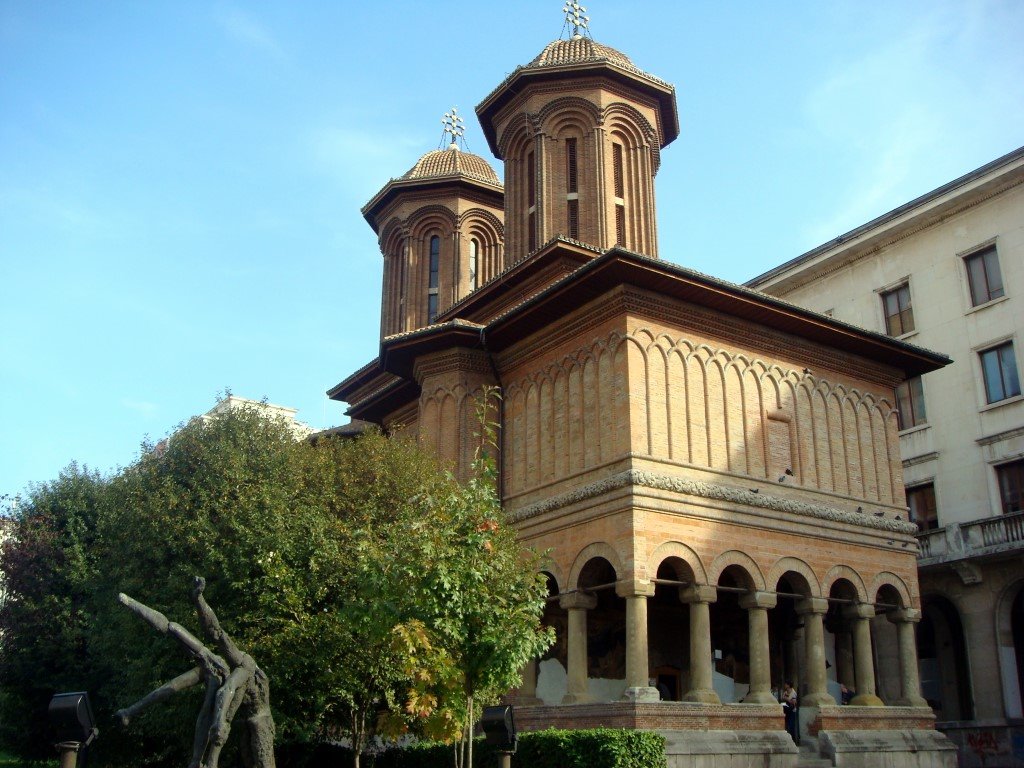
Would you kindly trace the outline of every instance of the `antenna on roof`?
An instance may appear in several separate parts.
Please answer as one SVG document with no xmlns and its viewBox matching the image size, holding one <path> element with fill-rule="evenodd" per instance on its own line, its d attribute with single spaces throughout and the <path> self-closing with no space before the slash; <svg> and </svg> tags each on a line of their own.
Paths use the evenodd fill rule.
<svg viewBox="0 0 1024 768">
<path fill-rule="evenodd" d="M 443 130 L 441 140 L 441 149 L 447 143 L 449 148 L 459 149 L 459 144 L 461 141 L 462 149 L 466 151 L 466 143 L 464 137 L 465 129 L 464 120 L 458 113 L 457 107 L 453 106 L 449 111 L 444 114 L 441 120 L 443 126 Z"/>
<path fill-rule="evenodd" d="M 587 9 L 574 0 L 566 2 L 562 10 L 566 17 L 566 22 L 572 29 L 572 39 L 579 39 L 583 37 L 583 32 L 589 36 L 589 17 L 584 15 Z"/>
</svg>

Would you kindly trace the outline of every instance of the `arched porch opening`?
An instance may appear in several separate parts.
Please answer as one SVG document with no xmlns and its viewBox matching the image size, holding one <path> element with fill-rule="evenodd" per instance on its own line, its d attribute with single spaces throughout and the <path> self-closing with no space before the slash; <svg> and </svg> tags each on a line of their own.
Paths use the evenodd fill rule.
<svg viewBox="0 0 1024 768">
<path fill-rule="evenodd" d="M 969 720 L 974 718 L 974 711 L 963 627 L 958 610 L 950 600 L 940 595 L 929 595 L 924 598 L 922 604 L 922 618 L 917 633 L 917 641 L 922 694 L 934 712 L 938 721 Z"/>
<path fill-rule="evenodd" d="M 717 581 L 718 593 L 717 600 L 710 605 L 711 642 L 713 661 L 713 688 L 723 703 L 740 702 L 750 689 L 750 638 L 747 612 L 740 604 L 743 595 L 755 592 L 756 586 L 750 574 L 739 565 L 730 565 L 723 570 Z"/>
<path fill-rule="evenodd" d="M 897 626 L 889 619 L 895 612 L 905 607 L 899 593 L 893 586 L 887 584 L 879 587 L 873 599 L 876 607 L 875 615 L 871 620 L 871 633 L 878 695 L 887 704 L 894 704 L 902 697 L 902 683 Z"/>
<path fill-rule="evenodd" d="M 839 695 L 835 700 L 840 703 L 847 703 L 856 689 L 852 627 L 852 623 L 844 613 L 844 608 L 858 603 L 857 588 L 846 578 L 838 578 L 832 584 L 829 590 L 830 603 L 825 618 L 825 629 L 833 647 L 834 664 L 829 675 L 838 685 Z"/>
<path fill-rule="evenodd" d="M 626 651 L 625 600 L 617 595 L 614 587 L 617 580 L 617 575 L 611 563 L 603 557 L 594 557 L 586 563 L 580 572 L 576 585 L 579 592 L 594 597 L 593 607 L 587 610 L 586 625 L 586 667 L 588 694 L 593 701 L 615 701 L 621 698 L 626 686 L 625 679 Z"/>
<path fill-rule="evenodd" d="M 1014 647 L 1014 658 L 1016 662 L 1017 672 L 1016 680 L 1017 684 L 1017 695 L 1016 699 L 1018 717 L 1024 710 L 1024 582 L 1018 588 L 1017 593 L 1011 606 L 1011 615 L 1010 620 L 1011 630 Z"/>
<path fill-rule="evenodd" d="M 778 599 L 776 606 L 768 611 L 770 643 L 771 684 L 773 691 L 778 692 L 786 681 L 790 681 L 802 697 L 806 692 L 806 652 L 803 616 L 798 613 L 798 604 L 810 598 L 812 593 L 806 578 L 800 573 L 789 571 L 782 575 L 774 586 Z"/>
<path fill-rule="evenodd" d="M 650 676 L 662 700 L 680 701 L 691 688 L 690 671 L 690 607 L 681 600 L 680 592 L 685 589 L 678 583 L 695 584 L 695 575 L 689 565 L 680 557 L 669 557 L 659 563 L 656 578 L 660 582 L 679 582 L 674 584 L 656 583 L 654 594 L 648 604 L 648 627 Z"/>
</svg>

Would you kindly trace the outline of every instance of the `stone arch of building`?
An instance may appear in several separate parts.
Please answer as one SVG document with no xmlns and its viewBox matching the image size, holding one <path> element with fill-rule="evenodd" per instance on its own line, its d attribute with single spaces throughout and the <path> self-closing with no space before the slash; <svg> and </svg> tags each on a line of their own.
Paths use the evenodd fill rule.
<svg viewBox="0 0 1024 768">
<path fill-rule="evenodd" d="M 822 595 L 819 581 L 813 570 L 808 563 L 800 559 L 792 557 L 784 557 L 775 563 L 769 572 L 767 583 L 771 588 L 777 590 L 780 580 L 790 574 L 797 574 L 800 578 L 799 584 L 790 579 L 794 588 L 806 588 L 807 592 L 804 597 L 821 597 Z"/>
<path fill-rule="evenodd" d="M 533 129 L 529 116 L 525 113 L 520 113 L 510 120 L 496 141 L 500 157 L 506 161 L 520 158 L 524 153 L 526 149 L 532 147 Z"/>
<path fill-rule="evenodd" d="M 481 208 L 471 208 L 463 213 L 458 220 L 459 228 L 464 231 L 477 232 L 487 238 L 494 243 L 500 243 L 504 236 L 504 224 L 498 217 L 488 210 Z"/>
<path fill-rule="evenodd" d="M 649 561 L 651 566 L 649 573 L 657 573 L 662 563 L 671 559 L 680 560 L 689 570 L 689 574 L 677 574 L 681 580 L 692 577 L 696 585 L 707 585 L 708 583 L 706 571 L 696 551 L 684 543 L 677 541 L 669 541 L 661 544 L 653 551 Z"/>
<path fill-rule="evenodd" d="M 404 223 L 396 216 L 388 220 L 388 221 L 381 230 L 378 240 L 382 253 L 389 256 L 400 255 L 400 249 L 402 241 L 408 234 Z"/>
<path fill-rule="evenodd" d="M 901 608 L 910 608 L 914 606 L 910 591 L 905 581 L 894 573 L 888 572 L 881 572 L 873 578 L 869 591 L 869 595 L 873 596 L 875 602 L 889 602 L 879 598 L 879 594 L 887 587 L 890 587 L 898 597 Z"/>
<path fill-rule="evenodd" d="M 455 213 L 443 205 L 430 205 L 419 208 L 405 220 L 412 238 L 422 238 L 438 229 L 442 235 L 450 235 L 455 229 L 457 225 L 457 218 Z"/>
<path fill-rule="evenodd" d="M 596 105 L 584 98 L 572 96 L 556 99 L 543 106 L 537 115 L 537 119 L 546 135 L 556 137 L 568 130 L 585 135 L 601 122 L 601 111 Z"/>
<path fill-rule="evenodd" d="M 647 146 L 651 154 L 652 174 L 656 175 L 660 165 L 660 141 L 657 131 L 642 113 L 634 107 L 624 102 L 615 102 L 605 107 L 602 117 L 607 129 L 611 132 L 627 132 L 633 136 L 634 146 Z"/>
<path fill-rule="evenodd" d="M 602 558 L 608 562 L 614 571 L 617 580 L 622 580 L 624 573 L 622 559 L 614 547 L 605 542 L 593 542 L 580 551 L 576 557 L 570 569 L 569 577 L 566 583 L 566 591 L 575 590 L 579 588 L 578 580 L 582 571 L 591 560 L 598 558 Z"/>
<path fill-rule="evenodd" d="M 729 550 L 718 555 L 708 569 L 708 583 L 714 585 L 718 583 L 724 571 L 732 566 L 744 573 L 749 580 L 752 589 L 759 591 L 765 591 L 765 579 L 760 569 L 754 560 L 746 553 L 736 550 Z"/>
<path fill-rule="evenodd" d="M 968 720 L 974 717 L 974 705 L 967 652 L 966 637 L 959 607 L 945 594 L 936 592 L 921 595 L 922 619 L 917 630 L 917 641 L 919 657 L 922 669 L 922 693 L 941 720 Z"/>
<path fill-rule="evenodd" d="M 861 577 L 854 569 L 849 566 L 840 564 L 830 568 L 822 581 L 821 589 L 824 596 L 830 595 L 832 588 L 838 581 L 843 580 L 850 584 L 855 591 L 858 602 L 865 603 L 870 602 L 867 590 Z"/>
<path fill-rule="evenodd" d="M 995 619 L 995 630 L 1002 676 L 1005 711 L 1008 717 L 1024 717 L 1024 578 L 1008 583 L 1000 593 L 996 604 Z"/>
</svg>

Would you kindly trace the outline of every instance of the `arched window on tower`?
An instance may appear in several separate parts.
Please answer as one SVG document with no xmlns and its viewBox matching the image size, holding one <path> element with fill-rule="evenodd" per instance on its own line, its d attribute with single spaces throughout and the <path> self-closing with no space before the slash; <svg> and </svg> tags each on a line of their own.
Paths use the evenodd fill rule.
<svg viewBox="0 0 1024 768">
<path fill-rule="evenodd" d="M 528 252 L 533 252 L 537 247 L 536 204 L 536 170 L 534 154 L 532 151 L 527 154 L 526 162 L 527 166 L 527 172 L 526 176 L 527 184 L 528 232 Z"/>
<path fill-rule="evenodd" d="M 479 241 L 475 238 L 471 238 L 469 246 L 468 281 L 470 291 L 475 290 L 478 286 L 478 265 Z"/>
<path fill-rule="evenodd" d="M 429 241 L 429 271 L 428 294 L 428 323 L 433 323 L 436 319 L 438 312 L 439 263 L 440 251 L 440 237 L 434 234 Z"/>
<path fill-rule="evenodd" d="M 577 142 L 577 138 L 567 138 L 566 142 L 567 222 L 567 232 L 569 237 L 573 239 L 579 239 L 579 216 L 578 183 Z"/>
<path fill-rule="evenodd" d="M 625 233 L 626 227 L 625 217 L 623 148 L 621 144 L 613 143 L 613 174 L 615 211 L 616 245 L 622 246 L 626 245 Z"/>
</svg>

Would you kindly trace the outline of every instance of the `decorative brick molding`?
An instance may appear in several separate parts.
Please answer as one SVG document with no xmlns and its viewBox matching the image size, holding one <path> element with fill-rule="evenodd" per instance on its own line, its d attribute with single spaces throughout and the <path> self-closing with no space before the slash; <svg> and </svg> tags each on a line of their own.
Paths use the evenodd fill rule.
<svg viewBox="0 0 1024 768">
<path fill-rule="evenodd" d="M 603 727 L 649 730 L 690 730 L 771 731 L 784 730 L 784 718 L 781 705 L 737 704 L 722 704 L 714 705 L 685 702 L 655 702 L 647 703 L 622 701 L 616 702 L 554 706 L 549 705 L 520 707 L 515 710 L 516 727 L 522 731 L 542 730 L 547 728 L 584 729 Z"/>
<path fill-rule="evenodd" d="M 807 729 L 813 736 L 822 731 L 862 730 L 869 731 L 901 730 L 934 730 L 935 718 L 930 708 L 904 707 L 861 707 L 848 705 L 842 706 L 820 707 Z"/>
<path fill-rule="evenodd" d="M 671 492 L 791 514 L 901 534 L 913 535 L 918 530 L 915 524 L 907 522 L 787 499 L 762 493 L 700 481 L 695 481 L 669 475 L 640 470 L 627 470 L 604 479 L 524 507 L 509 513 L 510 521 L 517 522 L 602 495 L 620 488 L 635 486 Z"/>
</svg>

